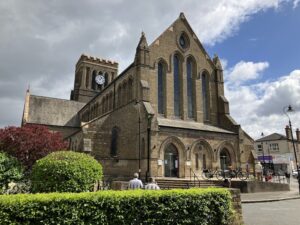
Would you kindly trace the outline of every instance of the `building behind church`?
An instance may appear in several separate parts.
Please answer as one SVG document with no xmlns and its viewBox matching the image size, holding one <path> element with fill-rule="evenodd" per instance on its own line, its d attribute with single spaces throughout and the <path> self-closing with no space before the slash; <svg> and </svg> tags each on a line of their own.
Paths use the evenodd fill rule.
<svg viewBox="0 0 300 225">
<path fill-rule="evenodd" d="M 247 163 L 253 164 L 253 141 L 232 118 L 229 111 L 229 103 L 224 95 L 223 69 L 219 58 L 215 55 L 212 60 L 205 50 L 182 12 L 180 16 L 149 46 L 143 32 L 137 46 L 134 61 L 122 72 L 118 75 L 118 63 L 82 54 L 76 65 L 74 84 L 70 100 L 57 99 L 32 95 L 28 91 L 26 97 L 22 124 L 41 124 L 46 125 L 52 130 L 61 132 L 65 139 L 69 140 L 70 148 L 75 151 L 82 151 L 93 155 L 103 166 L 105 175 L 110 178 L 117 179 L 128 179 L 135 172 L 139 172 L 143 178 L 147 176 L 162 177 L 187 178 L 193 173 L 200 176 L 203 168 L 219 169 L 231 166 L 235 168 L 240 167 L 245 168 Z"/>
</svg>

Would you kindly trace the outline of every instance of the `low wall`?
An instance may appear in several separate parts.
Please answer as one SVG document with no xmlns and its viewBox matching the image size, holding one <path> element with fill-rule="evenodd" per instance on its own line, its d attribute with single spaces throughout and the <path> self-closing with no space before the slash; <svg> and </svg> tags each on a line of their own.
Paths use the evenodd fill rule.
<svg viewBox="0 0 300 225">
<path fill-rule="evenodd" d="M 283 183 L 262 182 L 260 181 L 236 181 L 232 180 L 231 183 L 231 187 L 234 188 L 240 189 L 241 193 L 247 193 L 264 192 L 283 191 L 289 191 L 290 189 L 290 188 L 289 184 Z"/>
<path fill-rule="evenodd" d="M 230 191 L 232 198 L 232 205 L 235 212 L 235 218 L 233 220 L 233 224 L 230 225 L 239 225 L 244 224 L 243 221 L 242 212 L 242 208 L 241 199 L 240 190 L 238 189 L 232 189 L 232 188 L 228 190 Z"/>
</svg>

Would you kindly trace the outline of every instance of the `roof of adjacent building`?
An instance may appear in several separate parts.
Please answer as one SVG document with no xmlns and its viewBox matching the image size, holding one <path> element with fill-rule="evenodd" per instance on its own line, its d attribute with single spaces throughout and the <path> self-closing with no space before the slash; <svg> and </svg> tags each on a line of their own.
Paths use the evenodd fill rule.
<svg viewBox="0 0 300 225">
<path fill-rule="evenodd" d="M 287 140 L 287 137 L 281 134 L 276 133 L 272 133 L 274 134 L 271 134 L 262 138 L 256 140 L 256 142 L 266 141 L 270 141 L 283 140 Z"/>
<path fill-rule="evenodd" d="M 30 95 L 29 100 L 28 116 L 25 122 L 28 123 L 47 125 L 59 126 L 80 127 L 79 119 L 77 113 L 85 104 L 80 102 L 67 100 L 63 99 L 52 98 L 40 96 Z"/>
<path fill-rule="evenodd" d="M 176 128 L 180 128 L 189 129 L 206 131 L 224 133 L 233 134 L 235 133 L 221 128 L 206 124 L 193 121 L 189 121 L 177 120 L 172 119 L 160 118 L 159 117 L 157 118 L 158 124 L 159 126 L 172 127 Z"/>
</svg>

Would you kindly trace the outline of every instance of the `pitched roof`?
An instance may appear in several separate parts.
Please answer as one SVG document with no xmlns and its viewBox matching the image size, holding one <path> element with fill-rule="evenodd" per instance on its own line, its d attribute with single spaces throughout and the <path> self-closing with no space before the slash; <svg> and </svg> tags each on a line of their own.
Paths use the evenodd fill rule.
<svg viewBox="0 0 300 225">
<path fill-rule="evenodd" d="M 276 133 L 272 133 L 274 134 L 271 134 L 262 138 L 256 140 L 256 142 L 267 141 L 283 140 L 287 140 L 287 137 L 281 134 Z"/>
<path fill-rule="evenodd" d="M 169 119 L 157 117 L 158 124 L 159 126 L 166 127 L 170 127 L 187 129 L 198 130 L 214 132 L 232 134 L 234 134 L 235 133 L 221 128 L 210 125 L 205 124 L 193 121 L 188 121 Z"/>
<path fill-rule="evenodd" d="M 25 122 L 27 123 L 31 123 L 45 125 L 63 126 L 76 127 L 80 126 L 78 117 L 77 112 L 86 104 L 80 102 L 67 100 L 63 99 L 52 98 L 40 96 L 30 95 L 29 102 L 28 116 Z"/>
<path fill-rule="evenodd" d="M 163 32 L 151 43 L 149 47 L 153 46 L 158 39 L 162 36 L 172 27 L 177 23 L 180 21 L 183 22 L 192 35 L 195 41 L 202 52 L 206 58 L 209 63 L 214 67 L 216 67 L 215 66 L 212 60 L 209 55 L 206 51 L 199 39 L 193 30 L 191 26 L 187 20 L 183 12 L 181 12 L 178 18 Z"/>
</svg>

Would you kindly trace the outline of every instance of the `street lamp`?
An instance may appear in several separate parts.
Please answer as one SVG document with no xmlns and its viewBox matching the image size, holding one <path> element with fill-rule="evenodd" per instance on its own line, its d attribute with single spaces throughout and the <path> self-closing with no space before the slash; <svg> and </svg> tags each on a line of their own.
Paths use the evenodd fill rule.
<svg viewBox="0 0 300 225">
<path fill-rule="evenodd" d="M 299 195 L 300 193 L 300 184 L 299 167 L 298 163 L 296 150 L 293 136 L 292 126 L 290 118 L 288 114 L 289 113 L 293 112 L 292 106 L 290 105 L 283 108 L 283 110 L 284 114 L 288 117 L 289 121 L 289 126 L 291 131 L 291 135 L 293 147 L 295 159 L 297 171 L 297 176 L 299 188 Z"/>
</svg>

